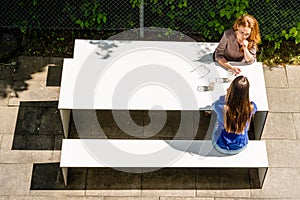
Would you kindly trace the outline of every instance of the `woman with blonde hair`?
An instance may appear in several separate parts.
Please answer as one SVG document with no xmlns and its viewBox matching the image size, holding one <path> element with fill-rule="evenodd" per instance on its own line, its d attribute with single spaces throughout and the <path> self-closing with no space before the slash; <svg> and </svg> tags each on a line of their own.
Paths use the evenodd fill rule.
<svg viewBox="0 0 300 200">
<path fill-rule="evenodd" d="M 257 20 L 253 16 L 248 14 L 245 14 L 240 17 L 236 19 L 232 28 L 225 31 L 214 53 L 214 60 L 224 67 L 232 71 L 236 74 L 239 74 L 241 70 L 237 67 L 231 65 L 228 61 L 244 62 L 248 64 L 252 64 L 256 59 L 257 46 L 261 40 L 259 30 L 259 26 Z"/>
<path fill-rule="evenodd" d="M 213 144 L 217 150 L 225 154 L 234 154 L 238 153 L 244 149 L 248 143 L 248 131 L 250 123 L 252 116 L 257 110 L 256 104 L 254 102 L 250 102 L 249 97 L 249 83 L 248 79 L 244 76 L 237 76 L 232 82 L 230 86 L 227 91 L 226 95 L 220 97 L 217 101 L 213 103 L 213 109 L 217 116 L 217 121 L 213 131 L 212 140 Z"/>
</svg>

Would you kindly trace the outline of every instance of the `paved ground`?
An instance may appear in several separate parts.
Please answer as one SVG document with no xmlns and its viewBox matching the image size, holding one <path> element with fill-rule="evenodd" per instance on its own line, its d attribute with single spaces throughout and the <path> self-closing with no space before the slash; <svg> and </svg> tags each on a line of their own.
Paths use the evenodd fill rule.
<svg viewBox="0 0 300 200">
<path fill-rule="evenodd" d="M 57 107 L 62 59 L 58 58 L 18 57 L 18 66 L 1 65 L 0 70 L 0 200 L 31 199 L 95 199 L 112 200 L 119 199 L 127 200 L 132 199 L 155 200 L 182 200 L 269 199 L 300 199 L 300 104 L 300 68 L 295 66 L 264 68 L 269 106 L 270 110 L 262 138 L 267 141 L 267 147 L 270 166 L 263 187 L 257 188 L 257 179 L 255 171 L 246 169 L 238 170 L 186 169 L 165 169 L 145 174 L 129 174 L 111 169 L 70 169 L 68 188 L 64 187 L 59 166 L 61 141 L 63 137 L 59 114 Z M 177 129 L 175 121 L 179 119 L 175 113 L 169 113 L 171 120 L 158 137 L 172 137 L 172 130 Z M 105 127 L 111 138 L 120 137 L 128 137 L 118 129 L 109 118 L 101 119 L 97 120 L 106 120 L 107 127 Z M 132 114 L 137 124 L 147 121 L 145 112 L 137 112 Z M 70 137 L 78 137 L 73 123 L 71 129 Z M 198 131 L 198 137 L 202 138 L 206 128 L 203 124 L 203 130 Z M 206 117 L 201 121 L 205 124 Z M 106 115 L 110 116 L 109 110 Z"/>
</svg>

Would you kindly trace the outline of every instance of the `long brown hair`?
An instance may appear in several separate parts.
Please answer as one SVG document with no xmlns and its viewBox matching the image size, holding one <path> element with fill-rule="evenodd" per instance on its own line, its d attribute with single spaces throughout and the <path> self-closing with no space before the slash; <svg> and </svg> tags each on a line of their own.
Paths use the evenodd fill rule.
<svg viewBox="0 0 300 200">
<path fill-rule="evenodd" d="M 244 130 L 247 122 L 250 122 L 251 110 L 251 104 L 249 100 L 249 83 L 248 79 L 244 76 L 237 76 L 232 82 L 229 88 L 228 89 L 226 97 L 226 103 L 224 107 L 223 114 L 224 112 L 224 126 L 226 131 L 229 132 L 238 134 L 243 133 Z"/>
<path fill-rule="evenodd" d="M 247 14 L 243 14 L 243 15 L 236 19 L 236 20 L 234 23 L 233 28 L 235 31 L 239 29 L 237 28 L 240 26 L 251 28 L 251 32 L 249 37 L 247 39 L 249 42 L 248 49 L 250 49 L 254 46 L 257 50 L 257 44 L 259 44 L 261 40 L 259 29 L 259 25 L 257 20 L 251 15 Z"/>
</svg>

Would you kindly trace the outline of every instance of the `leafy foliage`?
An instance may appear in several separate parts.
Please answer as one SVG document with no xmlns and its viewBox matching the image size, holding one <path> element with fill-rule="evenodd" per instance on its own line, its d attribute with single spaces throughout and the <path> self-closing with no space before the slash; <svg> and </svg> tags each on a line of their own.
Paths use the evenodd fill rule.
<svg viewBox="0 0 300 200">
<path fill-rule="evenodd" d="M 67 4 L 66 8 L 65 9 L 69 14 L 73 22 L 74 22 L 79 25 L 82 29 L 85 28 L 89 29 L 94 28 L 98 29 L 96 30 L 101 30 L 102 25 L 107 22 L 107 15 L 104 13 L 102 13 L 100 1 L 92 1 L 86 0 L 81 4 L 79 6 L 80 13 L 82 13 L 82 15 L 78 17 L 73 13 L 77 13 L 73 11 L 79 8 L 77 8 L 73 6 Z"/>
</svg>

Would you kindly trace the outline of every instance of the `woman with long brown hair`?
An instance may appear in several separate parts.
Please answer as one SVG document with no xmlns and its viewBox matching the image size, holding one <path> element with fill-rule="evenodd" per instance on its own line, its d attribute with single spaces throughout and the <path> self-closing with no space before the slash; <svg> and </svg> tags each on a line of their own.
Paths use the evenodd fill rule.
<svg viewBox="0 0 300 200">
<path fill-rule="evenodd" d="M 227 90 L 227 94 L 220 97 L 217 101 L 213 103 L 213 109 L 217 115 L 217 120 L 216 125 L 214 129 L 212 137 L 212 141 L 216 149 L 221 152 L 227 154 L 234 154 L 238 153 L 244 149 L 248 143 L 248 131 L 252 115 L 256 112 L 257 108 L 255 103 L 249 100 L 249 87 L 250 85 L 248 79 L 244 76 L 237 76 L 232 82 L 230 86 Z"/>
<path fill-rule="evenodd" d="M 259 26 L 257 20 L 253 16 L 248 14 L 245 14 L 236 19 L 231 29 L 225 31 L 214 53 L 214 60 L 224 67 L 232 71 L 236 74 L 239 74 L 241 70 L 237 67 L 231 65 L 228 61 L 244 62 L 248 64 L 252 64 L 256 59 L 257 46 L 261 40 L 259 30 Z"/>
</svg>

